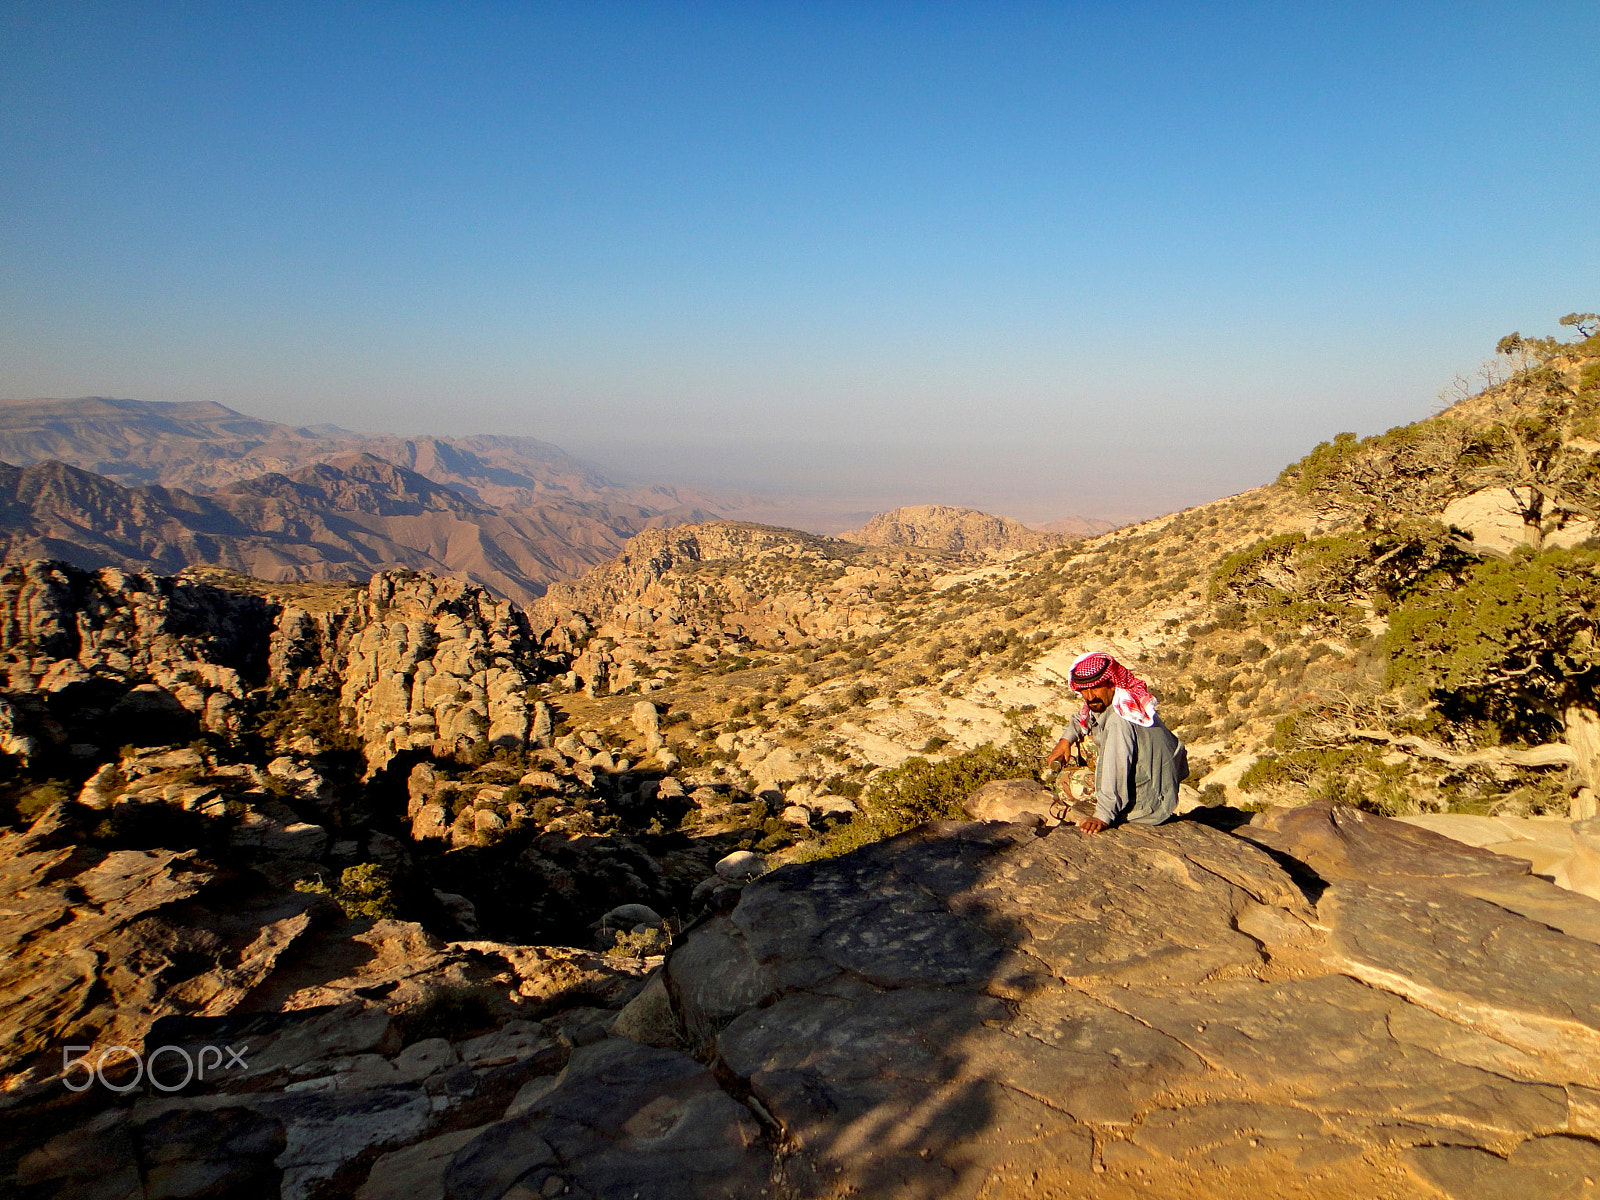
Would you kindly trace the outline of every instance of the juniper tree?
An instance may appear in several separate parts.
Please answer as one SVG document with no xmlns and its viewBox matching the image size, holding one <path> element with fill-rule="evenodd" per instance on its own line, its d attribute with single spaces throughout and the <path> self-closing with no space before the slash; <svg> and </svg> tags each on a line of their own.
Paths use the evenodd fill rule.
<svg viewBox="0 0 1600 1200">
<path fill-rule="evenodd" d="M 1390 684 L 1418 684 L 1442 700 L 1463 700 L 1480 711 L 1514 724 L 1520 709 L 1542 714 L 1562 731 L 1579 785 L 1600 791 L 1600 649 L 1596 643 L 1600 612 L 1600 550 L 1577 549 L 1530 553 L 1522 550 L 1508 560 L 1485 560 L 1463 573 L 1458 584 L 1443 579 L 1408 596 L 1392 615 L 1387 639 Z"/>
<path fill-rule="evenodd" d="M 1501 354 L 1517 353 L 1533 345 L 1538 351 L 1535 364 L 1526 367 L 1507 382 L 1499 420 L 1479 432 L 1461 458 L 1475 482 L 1504 486 L 1527 529 L 1527 542 L 1538 549 L 1552 530 L 1576 518 L 1600 523 L 1600 489 L 1595 456 L 1577 436 L 1593 419 L 1600 397 L 1591 385 L 1593 372 L 1581 372 L 1575 386 L 1564 366 L 1591 356 L 1588 342 L 1569 344 L 1547 338 L 1534 342 L 1514 334 L 1502 340 L 1498 349 Z M 1569 314 L 1561 323 L 1586 331 L 1591 314 Z"/>
</svg>

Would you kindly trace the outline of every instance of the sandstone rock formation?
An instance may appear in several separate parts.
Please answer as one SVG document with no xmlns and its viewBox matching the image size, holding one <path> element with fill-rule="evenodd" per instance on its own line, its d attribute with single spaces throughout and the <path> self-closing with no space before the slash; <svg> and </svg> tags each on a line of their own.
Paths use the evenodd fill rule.
<svg viewBox="0 0 1600 1200">
<path fill-rule="evenodd" d="M 1233 836 L 1192 821 L 1094 836 L 1005 825 L 929 827 L 832 862 L 784 869 L 746 887 L 737 907 L 694 932 L 668 961 L 667 990 L 684 1039 L 709 1048 L 796 1151 L 785 1168 L 799 1195 L 845 1186 L 873 1196 L 1042 1194 L 1202 1196 L 1280 1192 L 1310 1196 L 1579 1194 L 1598 1157 L 1593 1042 L 1600 1029 L 1593 972 L 1600 963 L 1600 906 L 1527 876 L 1526 866 L 1357 812 L 1323 805 L 1286 812 Z"/>
<path fill-rule="evenodd" d="M 944 559 L 924 551 L 879 552 L 796 531 L 732 522 L 717 522 L 642 533 L 630 542 L 621 556 L 572 584 L 557 584 L 529 608 L 531 621 L 549 631 L 543 640 L 548 652 L 570 656 L 573 685 L 602 696 L 636 687 L 651 691 L 669 678 L 673 653 L 689 648 L 716 651 L 725 642 L 773 650 L 801 648 L 822 639 L 869 638 L 893 620 L 893 604 L 912 589 L 924 589 Z"/>
<path fill-rule="evenodd" d="M 560 1071 L 573 1047 L 603 1039 L 618 1009 L 640 989 L 643 964 L 573 951 L 476 941 L 444 943 L 412 923 L 344 919 L 326 898 L 251 883 L 189 854 L 96 851 L 65 809 L 46 814 L 26 835 L 0 834 L 0 900 L 7 955 L 0 972 L 0 1189 L 50 1197 L 215 1195 L 302 1198 L 352 1193 L 385 1152 L 500 1117 L 527 1082 Z"/>
<path fill-rule="evenodd" d="M 319 689 L 335 695 L 374 770 L 402 749 L 438 747 L 450 754 L 460 741 L 519 747 L 527 740 L 532 712 L 526 693 L 537 667 L 533 636 L 521 609 L 472 585 L 396 572 L 376 575 L 365 589 L 337 590 L 314 610 L 196 578 L 170 579 L 107 569 L 92 574 L 60 563 L 34 562 L 8 569 L 0 583 L 0 655 L 8 664 L 7 734 L 14 752 L 37 753 L 50 743 L 94 748 L 137 739 L 143 723 L 159 727 L 162 741 L 176 740 L 184 727 L 234 733 L 252 690 L 270 684 L 302 692 Z"/>
<path fill-rule="evenodd" d="M 1429 814 L 1398 818 L 1405 822 L 1495 853 L 1528 862 L 1532 872 L 1561 886 L 1600 900 L 1600 819 L 1569 821 L 1502 816 L 1493 817 L 1464 814 Z"/>
<path fill-rule="evenodd" d="M 60 1070 L 62 1042 L 98 1038 L 105 1045 L 137 1045 L 159 1012 L 227 1012 L 272 971 L 279 957 L 309 929 L 329 902 L 313 895 L 239 886 L 197 852 L 119 850 L 95 852 L 77 845 L 71 817 L 60 807 L 42 816 L 26 834 L 0 833 L 0 894 L 6 899 L 0 934 L 8 953 L 0 972 L 0 1072 L 14 1088 L 20 1078 L 50 1077 Z M 183 972 L 181 962 L 208 959 L 208 970 Z"/>
<path fill-rule="evenodd" d="M 841 540 L 884 546 L 908 546 L 962 554 L 1012 553 L 1034 551 L 1065 544 L 1067 538 L 1059 534 L 1034 530 L 1016 521 L 970 509 L 936 505 L 904 507 L 875 515 L 863 528 L 839 534 Z"/>
<path fill-rule="evenodd" d="M 1032 780 L 1013 779 L 996 781 L 983 785 L 965 800 L 963 807 L 973 820 L 1046 825 L 1053 823 L 1052 812 L 1060 794 Z"/>
</svg>

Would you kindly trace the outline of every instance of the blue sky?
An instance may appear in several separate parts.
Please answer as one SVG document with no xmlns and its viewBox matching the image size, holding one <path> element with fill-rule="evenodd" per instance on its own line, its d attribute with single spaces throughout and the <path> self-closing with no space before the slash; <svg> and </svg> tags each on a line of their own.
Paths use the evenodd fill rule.
<svg viewBox="0 0 1600 1200">
<path fill-rule="evenodd" d="M 1506 331 L 1551 332 L 1564 312 L 1600 307 L 1600 162 L 1592 135 L 1600 8 L 1591 2 L 1520 4 L 50 4 L 0 3 L 0 396 L 104 395 L 217 400 L 265 418 L 406 433 L 512 432 L 542 436 L 622 474 L 714 486 L 806 490 L 851 509 L 921 502 L 971 503 L 1025 518 L 1153 513 L 1254 485 L 1334 431 L 1371 432 L 1427 414 L 1453 373 L 1472 370 Z"/>
</svg>

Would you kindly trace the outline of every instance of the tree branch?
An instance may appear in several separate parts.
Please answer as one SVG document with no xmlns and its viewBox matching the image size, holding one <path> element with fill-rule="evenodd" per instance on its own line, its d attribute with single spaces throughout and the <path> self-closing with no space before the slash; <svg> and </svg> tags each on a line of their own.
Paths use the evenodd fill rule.
<svg viewBox="0 0 1600 1200">
<path fill-rule="evenodd" d="M 1413 735 L 1394 735 L 1380 730 L 1357 728 L 1349 731 L 1350 736 L 1363 740 L 1395 745 L 1409 750 L 1419 756 L 1457 766 L 1488 766 L 1505 765 L 1529 767 L 1571 766 L 1578 760 L 1572 749 L 1563 743 L 1551 743 L 1527 749 L 1483 749 L 1464 754 L 1458 754 L 1441 745 Z"/>
</svg>

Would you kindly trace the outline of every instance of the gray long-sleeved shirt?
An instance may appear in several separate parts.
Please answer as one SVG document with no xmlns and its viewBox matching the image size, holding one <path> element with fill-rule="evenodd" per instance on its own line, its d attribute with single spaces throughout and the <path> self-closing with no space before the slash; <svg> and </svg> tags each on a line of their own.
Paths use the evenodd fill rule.
<svg viewBox="0 0 1600 1200">
<path fill-rule="evenodd" d="M 1168 819 L 1176 809 L 1179 783 L 1188 775 L 1187 751 L 1177 737 L 1156 717 L 1150 727 L 1134 725 L 1109 707 L 1101 713 L 1089 715 L 1088 730 L 1098 749 L 1096 768 L 1096 817 L 1108 825 L 1119 821 L 1156 825 Z M 1074 720 L 1061 735 L 1072 745 L 1083 737 L 1082 728 Z"/>
</svg>

